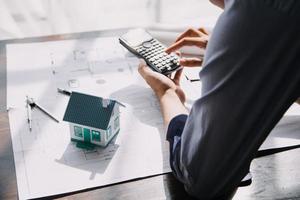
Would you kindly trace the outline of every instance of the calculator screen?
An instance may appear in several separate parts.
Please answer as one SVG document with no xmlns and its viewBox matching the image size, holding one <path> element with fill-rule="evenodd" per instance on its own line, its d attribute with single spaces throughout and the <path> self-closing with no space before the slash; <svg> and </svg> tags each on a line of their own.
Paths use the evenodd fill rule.
<svg viewBox="0 0 300 200">
<path fill-rule="evenodd" d="M 129 45 L 134 47 L 140 45 L 144 42 L 147 41 L 151 41 L 149 40 L 153 39 L 151 35 L 148 34 L 145 30 L 141 29 L 136 29 L 129 31 L 129 32 L 122 36 L 122 39 L 126 41 Z"/>
</svg>

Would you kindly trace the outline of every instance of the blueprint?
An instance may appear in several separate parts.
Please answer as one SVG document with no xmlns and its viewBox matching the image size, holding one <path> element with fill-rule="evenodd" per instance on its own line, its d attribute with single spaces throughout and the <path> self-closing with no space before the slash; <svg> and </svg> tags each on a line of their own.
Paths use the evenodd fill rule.
<svg viewBox="0 0 300 200">
<path fill-rule="evenodd" d="M 168 144 L 165 139 L 165 129 L 159 109 L 159 105 L 152 91 L 138 74 L 137 69 L 139 61 L 123 48 L 119 43 L 117 38 L 108 37 L 101 38 L 21 44 L 15 44 L 7 45 L 7 106 L 9 110 L 9 115 L 16 170 L 19 198 L 24 199 L 40 197 L 58 194 L 100 186 L 142 177 L 170 172 Z M 96 148 L 92 150 L 86 150 L 77 148 L 75 143 L 71 142 L 68 123 L 62 120 L 69 97 L 57 92 L 58 87 L 70 90 L 118 100 L 127 107 L 121 107 L 120 121 L 121 125 L 120 132 L 106 148 Z M 32 98 L 60 120 L 59 124 L 37 109 L 33 109 L 32 116 L 32 131 L 29 131 L 25 101 L 27 95 Z M 190 105 L 193 100 L 189 100 Z"/>
<path fill-rule="evenodd" d="M 98 38 L 17 44 L 10 44 L 6 46 L 7 58 L 7 102 L 15 163 L 19 197 L 21 199 L 35 198 L 81 190 L 148 176 L 170 172 L 168 144 L 165 139 L 165 130 L 160 112 L 159 105 L 152 91 L 138 73 L 137 68 L 139 61 L 121 46 L 116 37 Z M 68 101 L 69 97 L 57 92 L 58 87 L 69 90 L 115 99 L 127 107 L 121 107 L 120 122 L 120 132 L 106 148 L 96 148 L 92 150 L 86 150 L 77 148 L 75 143 L 71 142 L 68 123 L 62 120 Z M 263 147 L 274 147 L 274 145 L 282 145 L 299 144 L 299 136 L 296 122 L 299 118 L 299 106 L 293 105 L 288 115 L 274 132 L 276 137 L 269 137 Z M 32 131 L 29 131 L 25 101 L 27 96 L 31 97 L 56 117 L 60 119 L 59 124 L 37 109 L 33 109 L 32 116 Z M 183 78 L 182 85 L 187 95 L 187 106 L 190 108 L 194 100 L 200 97 L 201 89 L 201 82 L 190 83 Z M 284 134 L 291 123 L 296 124 L 291 129 L 293 134 L 286 138 Z"/>
</svg>

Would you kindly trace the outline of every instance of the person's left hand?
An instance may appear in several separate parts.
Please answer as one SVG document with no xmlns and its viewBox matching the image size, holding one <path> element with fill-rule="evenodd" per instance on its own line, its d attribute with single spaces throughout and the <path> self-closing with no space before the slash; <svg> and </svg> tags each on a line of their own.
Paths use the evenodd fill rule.
<svg viewBox="0 0 300 200">
<path fill-rule="evenodd" d="M 173 79 L 169 78 L 166 76 L 150 69 L 147 65 L 144 60 L 141 60 L 138 70 L 141 75 L 146 81 L 148 84 L 153 90 L 159 99 L 164 95 L 169 92 L 176 94 L 182 103 L 184 104 L 185 100 L 185 95 L 183 90 L 181 89 L 180 84 L 180 78 L 182 73 L 182 69 L 178 70 L 175 74 Z"/>
</svg>

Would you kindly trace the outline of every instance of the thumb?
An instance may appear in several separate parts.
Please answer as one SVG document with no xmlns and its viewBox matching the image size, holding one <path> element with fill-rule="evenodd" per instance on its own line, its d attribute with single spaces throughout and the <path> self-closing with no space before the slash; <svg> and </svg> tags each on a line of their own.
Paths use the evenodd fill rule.
<svg viewBox="0 0 300 200">
<path fill-rule="evenodd" d="M 174 77 L 173 80 L 176 85 L 179 85 L 181 76 L 183 71 L 183 68 L 181 69 L 176 72 Z"/>
<path fill-rule="evenodd" d="M 155 72 L 151 69 L 150 68 L 143 59 L 140 59 L 140 63 L 138 67 L 138 71 L 142 77 L 146 78 L 147 75 L 153 75 Z"/>
</svg>

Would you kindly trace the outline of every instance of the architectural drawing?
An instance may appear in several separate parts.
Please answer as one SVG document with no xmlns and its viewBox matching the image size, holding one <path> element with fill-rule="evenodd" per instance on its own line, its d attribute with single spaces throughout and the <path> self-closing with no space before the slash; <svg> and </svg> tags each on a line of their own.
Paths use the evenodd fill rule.
<svg viewBox="0 0 300 200">
<path fill-rule="evenodd" d="M 7 107 L 11 108 L 9 112 L 10 129 L 13 147 L 18 188 L 19 199 L 29 199 L 86 189 L 138 178 L 170 172 L 168 144 L 165 139 L 165 129 L 157 100 L 153 92 L 137 72 L 138 60 L 132 56 L 120 46 L 117 38 L 113 37 L 97 38 L 36 43 L 12 44 L 7 45 Z M 70 128 L 67 122 L 56 123 L 38 110 L 32 110 L 32 132 L 28 128 L 25 103 L 27 95 L 37 100 L 52 113 L 62 119 L 70 97 L 57 93 L 57 88 L 64 88 L 68 90 L 120 101 L 127 107 L 120 107 L 120 131 L 105 148 L 100 147 L 90 150 L 77 148 L 75 143 L 70 140 Z M 182 86 L 186 92 L 188 106 L 192 105 L 194 99 L 199 98 L 201 83 L 195 88 L 182 79 Z M 292 136 L 288 139 L 277 133 L 278 137 L 268 140 L 270 145 L 299 143 L 299 137 Z M 292 115 L 299 115 L 299 109 Z M 293 121 L 298 124 L 299 117 Z M 285 127 L 284 124 L 278 127 Z"/>
<path fill-rule="evenodd" d="M 12 108 L 9 112 L 10 123 L 16 170 L 19 198 L 24 199 L 41 197 L 79 190 L 162 173 L 170 172 L 169 162 L 168 145 L 165 139 L 165 130 L 157 101 L 152 91 L 137 72 L 138 60 L 130 55 L 124 48 L 119 45 L 117 38 L 95 38 L 91 39 L 58 41 L 50 42 L 7 45 L 8 87 L 7 106 Z M 90 150 L 77 148 L 75 142 L 70 141 L 70 128 L 67 122 L 57 123 L 49 119 L 38 110 L 32 110 L 32 132 L 29 131 L 26 116 L 25 98 L 28 94 L 46 107 L 49 111 L 62 120 L 70 98 L 57 92 L 58 87 L 73 91 L 102 97 L 106 99 L 113 99 L 124 103 L 126 107 L 120 107 L 119 133 L 109 142 L 105 148 L 99 147 Z M 21 79 L 18 78 L 24 73 L 28 74 Z M 83 53 L 87 51 L 92 53 Z"/>
</svg>

